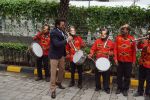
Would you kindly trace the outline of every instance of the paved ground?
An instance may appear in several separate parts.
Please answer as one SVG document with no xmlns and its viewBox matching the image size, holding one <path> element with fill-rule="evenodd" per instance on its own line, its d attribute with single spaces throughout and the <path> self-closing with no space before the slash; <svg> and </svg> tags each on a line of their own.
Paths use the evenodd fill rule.
<svg viewBox="0 0 150 100">
<path fill-rule="evenodd" d="M 34 77 L 26 74 L 14 73 L 4 72 L 0 72 L 0 100 L 51 100 L 51 99 L 49 91 L 49 82 L 41 81 L 34 81 Z M 124 97 L 122 94 L 116 95 L 115 93 L 116 87 L 115 85 L 111 86 L 111 94 L 107 94 L 101 90 L 102 91 L 96 92 L 94 90 L 94 78 L 91 76 L 84 76 L 83 89 L 81 89 L 81 90 L 76 87 L 68 88 L 69 80 L 66 79 L 63 84 L 63 85 L 67 87 L 65 90 L 63 90 L 57 89 L 57 96 L 55 100 L 144 100 L 144 97 L 140 96 L 142 97 L 135 98 L 132 96 L 135 91 L 136 91 L 134 88 L 130 89 L 128 97 Z"/>
</svg>

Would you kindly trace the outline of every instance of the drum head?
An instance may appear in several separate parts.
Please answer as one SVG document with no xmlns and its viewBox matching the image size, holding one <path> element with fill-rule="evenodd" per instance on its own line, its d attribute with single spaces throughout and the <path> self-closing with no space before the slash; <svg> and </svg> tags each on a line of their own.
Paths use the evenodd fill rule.
<svg viewBox="0 0 150 100">
<path fill-rule="evenodd" d="M 83 55 L 83 51 L 81 50 L 80 50 L 76 52 L 73 57 L 73 62 L 76 63 L 78 62 Z"/>
<path fill-rule="evenodd" d="M 35 56 L 40 57 L 42 57 L 43 53 L 43 51 L 41 47 L 38 43 L 32 43 L 31 48 L 32 46 L 32 50 Z"/>
<path fill-rule="evenodd" d="M 96 66 L 98 70 L 103 71 L 107 71 L 110 67 L 110 61 L 106 58 L 102 57 L 96 60 Z"/>
</svg>

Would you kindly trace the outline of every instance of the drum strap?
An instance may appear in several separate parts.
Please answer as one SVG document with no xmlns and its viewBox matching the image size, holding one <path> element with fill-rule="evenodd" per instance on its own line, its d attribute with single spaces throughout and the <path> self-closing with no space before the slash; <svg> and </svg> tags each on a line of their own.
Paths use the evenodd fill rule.
<svg viewBox="0 0 150 100">
<path fill-rule="evenodd" d="M 104 49 L 106 47 L 109 37 L 108 35 L 106 42 L 104 44 Z"/>
</svg>

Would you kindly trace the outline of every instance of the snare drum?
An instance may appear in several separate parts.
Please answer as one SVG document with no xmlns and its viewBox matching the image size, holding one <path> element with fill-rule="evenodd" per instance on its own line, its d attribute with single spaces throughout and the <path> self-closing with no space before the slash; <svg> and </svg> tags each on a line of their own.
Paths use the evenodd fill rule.
<svg viewBox="0 0 150 100">
<path fill-rule="evenodd" d="M 82 50 L 78 50 L 74 55 L 73 58 L 73 62 L 78 65 L 80 65 L 84 63 L 86 59 L 86 57 L 83 51 Z"/>
<path fill-rule="evenodd" d="M 38 57 L 42 57 L 43 56 L 43 52 L 42 48 L 38 43 L 34 42 L 31 44 L 30 54 L 31 52 L 34 56 Z"/>
<path fill-rule="evenodd" d="M 95 63 L 96 63 L 96 67 L 100 72 L 104 72 L 108 70 L 109 70 L 110 66 L 111 66 L 110 61 L 106 58 L 102 57 L 98 59 L 97 59 Z"/>
</svg>

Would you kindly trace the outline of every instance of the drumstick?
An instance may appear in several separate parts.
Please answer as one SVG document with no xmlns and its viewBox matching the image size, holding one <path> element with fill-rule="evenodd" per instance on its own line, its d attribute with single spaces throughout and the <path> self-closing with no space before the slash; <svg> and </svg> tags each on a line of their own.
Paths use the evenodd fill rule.
<svg viewBox="0 0 150 100">
<path fill-rule="evenodd" d="M 94 62 L 96 61 L 91 57 L 88 59 L 90 59 Z M 86 56 L 88 56 L 87 53 Z"/>
<path fill-rule="evenodd" d="M 96 63 L 94 59 L 93 58 L 89 58 L 95 63 Z"/>
</svg>

